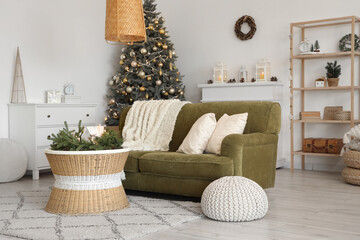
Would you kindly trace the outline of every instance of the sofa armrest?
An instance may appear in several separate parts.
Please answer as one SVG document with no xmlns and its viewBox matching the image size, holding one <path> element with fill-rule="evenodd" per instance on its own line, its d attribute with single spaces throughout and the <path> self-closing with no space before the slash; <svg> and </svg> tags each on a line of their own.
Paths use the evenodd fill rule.
<svg viewBox="0 0 360 240">
<path fill-rule="evenodd" d="M 274 134 L 256 133 L 249 134 L 231 134 L 224 138 L 221 148 L 221 155 L 232 158 L 234 162 L 234 176 L 243 176 L 251 179 L 260 184 L 263 188 L 268 187 L 273 187 L 275 179 L 278 136 Z"/>
</svg>

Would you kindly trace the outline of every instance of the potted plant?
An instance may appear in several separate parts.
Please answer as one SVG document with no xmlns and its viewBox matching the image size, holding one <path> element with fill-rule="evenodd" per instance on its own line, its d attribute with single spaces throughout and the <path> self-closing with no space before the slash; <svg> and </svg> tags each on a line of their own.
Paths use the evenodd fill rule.
<svg viewBox="0 0 360 240">
<path fill-rule="evenodd" d="M 50 149 L 45 152 L 55 179 L 55 180 L 47 206 L 44 211 L 60 214 L 91 214 L 117 210 L 127 207 L 129 203 L 126 197 L 121 181 L 123 170 L 129 151 L 130 150 L 121 148 L 122 140 L 115 131 L 103 131 L 104 127 L 92 127 L 92 131 L 87 139 L 84 135 L 85 129 L 79 121 L 78 130 L 70 130 L 65 121 L 65 127 L 56 134 L 52 134 L 48 139 L 53 141 Z"/>
<path fill-rule="evenodd" d="M 327 71 L 326 76 L 327 74 L 327 78 L 328 86 L 330 87 L 334 87 L 338 86 L 339 81 L 339 77 L 341 74 L 341 65 L 337 65 L 337 61 L 335 59 L 334 63 L 328 62 L 327 61 L 327 65 L 325 68 Z"/>
</svg>

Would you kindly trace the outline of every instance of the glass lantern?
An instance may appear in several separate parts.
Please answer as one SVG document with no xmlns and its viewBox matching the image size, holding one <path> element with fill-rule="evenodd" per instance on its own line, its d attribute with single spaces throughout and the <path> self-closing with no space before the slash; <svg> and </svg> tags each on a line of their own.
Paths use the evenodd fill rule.
<svg viewBox="0 0 360 240">
<path fill-rule="evenodd" d="M 265 59 L 261 59 L 256 65 L 256 81 L 263 82 L 270 81 L 271 73 L 271 63 L 269 62 Z"/>
<path fill-rule="evenodd" d="M 240 82 L 246 82 L 248 78 L 248 74 L 245 66 L 241 66 L 240 68 L 239 77 Z"/>
<path fill-rule="evenodd" d="M 300 42 L 299 49 L 301 54 L 305 54 L 311 52 L 311 44 L 306 38 L 305 40 Z"/>
<path fill-rule="evenodd" d="M 228 67 L 221 62 L 214 66 L 214 73 L 213 77 L 214 79 L 214 83 L 223 83 L 227 81 L 228 79 Z"/>
</svg>

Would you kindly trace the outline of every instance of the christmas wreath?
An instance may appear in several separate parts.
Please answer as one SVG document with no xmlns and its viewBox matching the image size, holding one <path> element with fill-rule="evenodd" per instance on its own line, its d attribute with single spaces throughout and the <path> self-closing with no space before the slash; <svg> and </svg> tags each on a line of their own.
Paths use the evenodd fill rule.
<svg viewBox="0 0 360 240">
<path fill-rule="evenodd" d="M 234 29 L 237 37 L 241 40 L 247 40 L 252 39 L 256 31 L 256 25 L 254 20 L 251 16 L 245 15 L 240 18 L 239 18 L 235 24 L 235 25 Z M 247 33 L 246 34 L 241 31 L 241 27 L 244 22 L 245 24 L 245 22 L 249 25 L 250 29 L 251 30 Z"/>
<path fill-rule="evenodd" d="M 351 51 L 351 34 L 346 34 L 339 42 L 339 47 L 342 52 Z M 355 51 L 359 49 L 360 41 L 359 37 L 355 34 Z"/>
</svg>

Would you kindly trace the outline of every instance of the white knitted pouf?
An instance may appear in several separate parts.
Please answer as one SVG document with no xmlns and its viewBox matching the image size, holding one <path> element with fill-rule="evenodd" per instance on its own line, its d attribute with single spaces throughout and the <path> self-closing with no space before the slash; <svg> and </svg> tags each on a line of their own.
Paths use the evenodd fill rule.
<svg viewBox="0 0 360 240">
<path fill-rule="evenodd" d="M 211 219 L 222 221 L 250 221 L 262 218 L 266 215 L 268 208 L 268 200 L 265 191 L 255 182 L 246 178 L 238 176 L 227 176 L 216 180 L 207 186 L 203 193 L 201 200 L 201 207 L 204 214 Z"/>
</svg>

